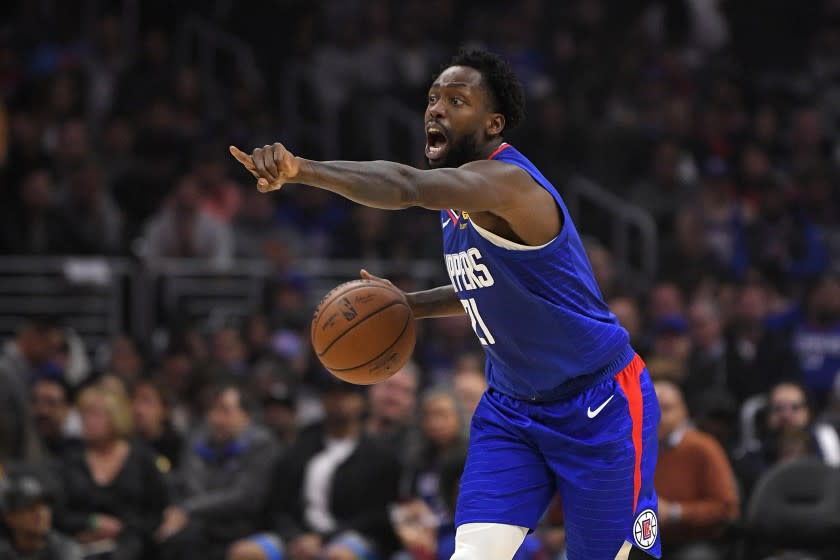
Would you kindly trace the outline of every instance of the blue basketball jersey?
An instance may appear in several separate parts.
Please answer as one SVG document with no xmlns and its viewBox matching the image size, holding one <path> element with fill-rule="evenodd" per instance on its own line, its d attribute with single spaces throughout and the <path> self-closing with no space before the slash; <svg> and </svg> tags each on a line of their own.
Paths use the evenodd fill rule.
<svg viewBox="0 0 840 560">
<path fill-rule="evenodd" d="M 620 371 L 634 356 L 627 333 L 607 307 L 597 285 L 583 245 L 562 199 L 556 190 L 531 162 L 512 146 L 504 143 L 489 158 L 520 167 L 551 194 L 563 215 L 563 226 L 557 237 L 545 245 L 535 248 L 518 245 L 501 238 L 473 223 L 467 213 L 452 209 L 442 211 L 443 241 L 446 265 L 451 281 L 471 321 L 474 330 L 486 353 L 486 374 L 490 387 L 512 397 L 536 401 L 548 401 L 566 398 Z"/>
</svg>

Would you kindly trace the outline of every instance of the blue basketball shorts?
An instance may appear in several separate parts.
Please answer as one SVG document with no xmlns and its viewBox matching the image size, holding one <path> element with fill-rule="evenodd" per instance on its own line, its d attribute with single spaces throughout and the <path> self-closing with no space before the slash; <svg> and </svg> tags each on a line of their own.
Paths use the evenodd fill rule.
<svg viewBox="0 0 840 560">
<path fill-rule="evenodd" d="M 555 402 L 534 402 L 515 399 L 490 389 L 483 396 L 472 420 L 470 444 L 456 511 L 456 525 L 471 523 L 500 523 L 535 529 L 556 491 L 560 494 L 565 522 L 568 560 L 613 560 L 625 541 L 657 558 L 661 555 L 654 476 L 658 445 L 657 430 L 660 412 L 652 382 L 642 359 L 638 355 L 620 372 L 572 398 Z"/>
</svg>

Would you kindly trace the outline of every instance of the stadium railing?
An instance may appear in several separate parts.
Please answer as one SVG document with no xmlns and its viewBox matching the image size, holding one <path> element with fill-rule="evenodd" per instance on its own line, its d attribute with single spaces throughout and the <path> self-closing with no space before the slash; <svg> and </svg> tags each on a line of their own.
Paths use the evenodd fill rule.
<svg viewBox="0 0 840 560">
<path fill-rule="evenodd" d="M 655 279 L 657 269 L 658 239 L 656 224 L 651 214 L 643 208 L 629 202 L 589 179 L 576 174 L 563 183 L 562 194 L 579 231 L 598 237 L 612 252 L 617 265 L 621 268 L 642 275 L 636 283 L 642 285 Z"/>
<path fill-rule="evenodd" d="M 235 260 L 221 266 L 199 259 L 163 259 L 144 263 L 125 258 L 79 257 L 5 257 L 0 257 L 0 340 L 12 336 L 23 318 L 35 315 L 52 315 L 79 333 L 92 353 L 115 334 L 126 333 L 143 338 L 152 336 L 162 327 L 188 322 L 203 325 L 235 320 L 255 312 L 266 310 L 274 282 L 294 277 L 301 279 L 307 304 L 311 309 L 325 293 L 342 282 L 358 278 L 360 268 L 364 267 L 373 273 L 398 279 L 409 277 L 418 289 L 446 281 L 444 265 L 438 260 L 379 261 L 335 260 L 308 258 L 293 262 L 288 270 L 279 270 L 264 260 Z"/>
</svg>

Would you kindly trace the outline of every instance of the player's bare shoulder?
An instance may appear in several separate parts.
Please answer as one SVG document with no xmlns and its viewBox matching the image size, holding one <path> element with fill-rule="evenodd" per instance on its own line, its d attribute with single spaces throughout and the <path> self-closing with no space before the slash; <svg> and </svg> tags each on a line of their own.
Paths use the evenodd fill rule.
<svg viewBox="0 0 840 560">
<path fill-rule="evenodd" d="M 482 174 L 487 184 L 494 189 L 503 189 L 507 191 L 506 197 L 511 202 L 503 212 L 493 212 L 497 217 L 502 219 L 509 227 L 510 231 L 487 217 L 478 221 L 483 226 L 492 226 L 486 228 L 509 239 L 512 237 L 529 245 L 540 245 L 556 236 L 562 227 L 563 217 L 552 195 L 544 188 L 526 171 L 520 167 L 503 161 L 493 160 L 478 160 L 462 165 L 461 169 Z"/>
</svg>

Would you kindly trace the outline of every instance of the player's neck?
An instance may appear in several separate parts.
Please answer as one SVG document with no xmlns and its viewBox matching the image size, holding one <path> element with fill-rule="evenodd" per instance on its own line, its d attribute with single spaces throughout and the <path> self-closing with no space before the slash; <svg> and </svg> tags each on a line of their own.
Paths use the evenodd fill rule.
<svg viewBox="0 0 840 560">
<path fill-rule="evenodd" d="M 480 159 L 489 159 L 492 154 L 498 150 L 501 145 L 505 143 L 504 139 L 500 137 L 494 139 L 481 148 L 479 150 Z"/>
</svg>

